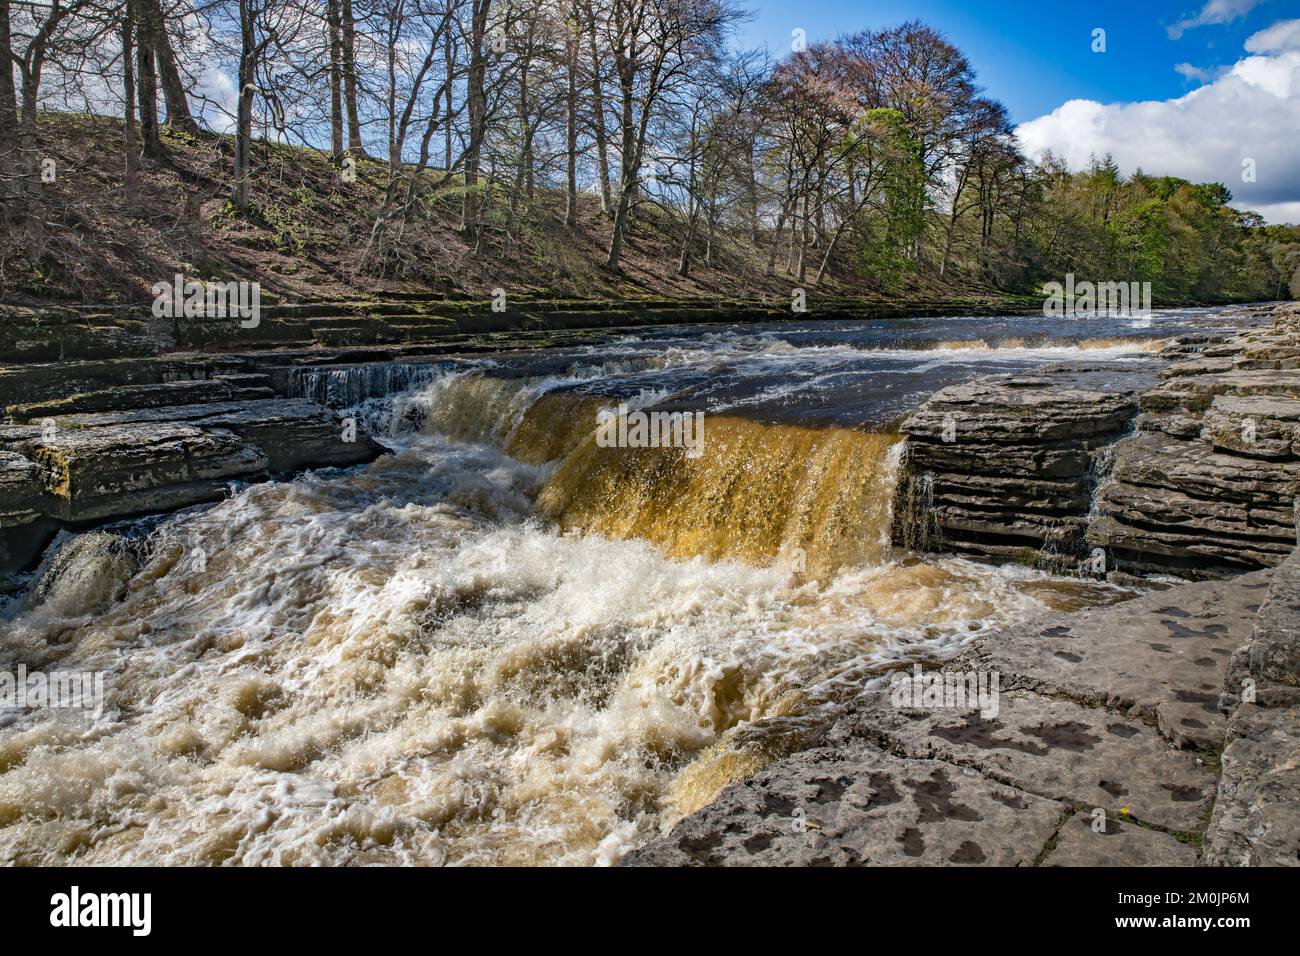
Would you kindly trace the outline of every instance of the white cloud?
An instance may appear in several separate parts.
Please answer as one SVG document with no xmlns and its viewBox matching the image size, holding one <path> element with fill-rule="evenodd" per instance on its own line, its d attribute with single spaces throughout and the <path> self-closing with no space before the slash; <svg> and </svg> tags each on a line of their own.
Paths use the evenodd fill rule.
<svg viewBox="0 0 1300 956">
<path fill-rule="evenodd" d="M 1255 206 L 1252 211 L 1259 213 L 1267 221 L 1271 223 L 1283 223 L 1300 224 L 1300 201 L 1271 204 L 1263 204 Z"/>
<path fill-rule="evenodd" d="M 1174 70 L 1181 75 L 1188 81 L 1196 81 L 1202 83 L 1208 83 L 1215 77 L 1211 71 L 1197 67 L 1189 63 L 1179 63 L 1174 66 Z"/>
<path fill-rule="evenodd" d="M 1278 22 L 1248 38 L 1244 45 L 1247 52 L 1258 53 L 1281 52 L 1288 50 L 1300 50 L 1300 18 Z"/>
<path fill-rule="evenodd" d="M 1178 40 L 1186 30 L 1207 25 L 1226 24 L 1249 13 L 1262 0 L 1208 0 L 1200 12 L 1194 16 L 1179 21 L 1167 30 L 1170 37 Z"/>
<path fill-rule="evenodd" d="M 1074 168 L 1086 167 L 1092 157 L 1109 153 L 1126 173 L 1140 167 L 1150 174 L 1179 176 L 1190 180 L 1223 182 L 1234 194 L 1236 206 L 1261 212 L 1272 222 L 1300 222 L 1300 75 L 1300 20 L 1282 21 L 1250 37 L 1245 44 L 1248 54 L 1210 82 L 1174 100 L 1108 104 L 1087 100 L 1069 100 L 1051 113 L 1021 125 L 1016 132 L 1027 155 L 1037 158 L 1049 150 Z M 1254 160 L 1255 182 L 1242 182 L 1243 160 Z"/>
</svg>

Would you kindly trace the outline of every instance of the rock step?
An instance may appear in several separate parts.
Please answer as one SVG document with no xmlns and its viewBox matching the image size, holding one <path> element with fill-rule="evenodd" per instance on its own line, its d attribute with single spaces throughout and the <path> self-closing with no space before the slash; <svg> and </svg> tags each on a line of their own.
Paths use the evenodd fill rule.
<svg viewBox="0 0 1300 956">
<path fill-rule="evenodd" d="M 70 414 L 48 417 L 39 424 L 0 426 L 0 571 L 9 572 L 29 563 L 59 527 L 172 510 L 225 497 L 232 481 L 251 481 L 308 468 L 352 465 L 375 459 L 384 449 L 362 432 L 349 441 L 336 414 L 313 402 L 291 399 L 254 399 Z"/>
<path fill-rule="evenodd" d="M 1186 577 L 1206 577 L 1280 564 L 1295 547 L 1300 530 L 1300 369 L 1293 360 L 1300 349 L 1300 305 L 1277 306 L 1271 328 L 1239 334 L 1214 349 L 1214 355 L 1171 365 L 1160 385 L 1143 394 L 1137 433 L 1115 444 L 1113 480 L 1102 485 L 1087 540 L 1108 553 L 1112 567 L 1130 574 L 1174 573 Z"/>
<path fill-rule="evenodd" d="M 10 406 L 8 412 L 10 419 L 18 423 L 27 423 L 37 419 L 81 413 L 116 411 L 205 403 L 274 398 L 275 394 L 267 375 L 244 375 L 208 379 L 121 386 L 95 391 L 78 393 L 62 399 Z"/>
<path fill-rule="evenodd" d="M 1175 575 L 1189 579 L 1223 576 L 1280 564 L 1300 540 L 1300 365 L 1300 305 L 1285 304 L 1272 309 L 1270 325 L 1230 336 L 1188 336 L 1175 340 L 1163 355 L 1177 360 L 1149 380 L 1150 387 L 1119 391 L 1105 384 L 1107 363 L 1054 365 L 1029 375 L 995 375 L 940 391 L 900 425 L 906 440 L 895 505 L 894 544 L 912 550 L 947 551 L 1021 562 L 1060 571 L 1099 567 L 1123 575 Z"/>
<path fill-rule="evenodd" d="M 243 357 L 194 354 L 179 354 L 165 357 L 134 357 L 99 360 L 39 363 L 0 367 L 0 407 L 59 400 L 78 393 L 95 392 L 115 387 L 185 381 L 209 380 L 218 377 L 254 372 L 252 362 Z"/>
</svg>

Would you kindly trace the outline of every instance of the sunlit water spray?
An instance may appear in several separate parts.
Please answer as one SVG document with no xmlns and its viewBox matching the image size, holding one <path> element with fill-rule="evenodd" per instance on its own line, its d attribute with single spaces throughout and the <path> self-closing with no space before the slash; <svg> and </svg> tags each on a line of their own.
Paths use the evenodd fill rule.
<svg viewBox="0 0 1300 956">
<path fill-rule="evenodd" d="M 885 665 L 949 656 L 974 634 L 1039 613 L 1122 599 L 1124 591 L 1019 568 L 890 553 L 887 528 L 899 449 L 892 433 L 752 420 L 724 412 L 707 418 L 705 455 L 689 461 L 676 449 L 599 449 L 591 437 L 602 396 L 573 384 L 690 365 L 690 358 L 660 354 L 648 362 L 578 365 L 559 374 L 500 378 L 486 365 L 312 379 L 304 388 L 335 390 L 394 451 L 371 465 L 243 488 L 219 505 L 166 519 L 123 550 L 110 535 L 59 564 L 4 618 L 3 666 L 107 672 L 108 713 L 91 729 L 38 712 L 6 715 L 0 725 L 0 861 L 21 863 L 350 864 L 610 863 L 824 725 L 830 708 Z M 648 404 L 664 396 L 635 379 L 619 398 Z M 388 374 L 405 390 L 381 397 Z"/>
</svg>

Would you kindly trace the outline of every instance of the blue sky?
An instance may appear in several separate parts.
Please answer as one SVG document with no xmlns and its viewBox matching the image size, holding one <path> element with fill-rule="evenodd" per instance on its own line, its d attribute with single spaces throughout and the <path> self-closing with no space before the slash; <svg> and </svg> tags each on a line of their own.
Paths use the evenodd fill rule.
<svg viewBox="0 0 1300 956">
<path fill-rule="evenodd" d="M 1048 113 L 1069 99 L 1082 98 L 1105 102 L 1175 98 L 1197 85 L 1175 71 L 1176 64 L 1187 63 L 1202 69 L 1231 65 L 1240 55 L 1245 38 L 1282 18 L 1300 16 L 1300 0 L 1264 0 L 1232 22 L 1188 28 L 1177 41 L 1169 36 L 1167 28 L 1197 14 L 1203 6 L 1195 0 L 1090 0 L 1086 4 L 1043 0 L 985 0 L 981 2 L 936 0 L 748 0 L 756 19 L 740 27 L 738 40 L 742 46 L 766 46 L 776 54 L 788 52 L 791 29 L 804 28 L 810 42 L 869 27 L 889 26 L 915 17 L 941 30 L 970 58 L 985 89 L 1008 106 L 1014 121 L 1023 122 Z M 1107 53 L 1099 56 L 1091 51 L 1093 28 L 1106 29 Z"/>
<path fill-rule="evenodd" d="M 1270 221 L 1300 223 L 1300 0 L 1090 0 L 1086 4 L 1043 0 L 748 0 L 754 19 L 739 26 L 736 41 L 742 47 L 767 47 L 777 58 L 789 52 L 792 29 L 802 28 L 810 42 L 917 18 L 940 30 L 969 57 L 982 87 L 1008 107 L 1027 155 L 1036 156 L 1049 149 L 1077 168 L 1096 155 L 1111 153 L 1126 173 L 1140 167 L 1149 172 L 1224 183 L 1234 192 L 1239 207 L 1257 210 Z M 1105 29 L 1106 52 L 1093 53 L 1093 30 Z"/>
</svg>

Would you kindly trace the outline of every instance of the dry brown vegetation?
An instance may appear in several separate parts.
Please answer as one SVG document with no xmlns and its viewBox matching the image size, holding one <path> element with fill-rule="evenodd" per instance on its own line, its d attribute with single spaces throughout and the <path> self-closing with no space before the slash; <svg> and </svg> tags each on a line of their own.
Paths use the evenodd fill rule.
<svg viewBox="0 0 1300 956">
<path fill-rule="evenodd" d="M 41 153 L 57 163 L 57 180 L 44 185 L 37 214 L 23 228 L 7 227 L 0 251 L 0 292 L 7 301 L 144 302 L 152 284 L 180 272 L 193 277 L 259 280 L 266 292 L 284 299 L 368 295 L 391 291 L 444 289 L 453 296 L 486 297 L 493 288 L 584 298 L 715 295 L 748 300 L 787 295 L 794 282 L 791 278 L 763 276 L 765 250 L 729 236 L 711 268 L 700 260 L 687 278 L 677 274 L 677 227 L 655 206 L 641 206 L 628 238 L 621 275 L 604 270 L 609 223 L 594 196 L 581 197 L 577 226 L 564 226 L 564 194 L 542 192 L 532 214 L 510 235 L 499 224 L 488 229 L 477 257 L 459 230 L 463 186 L 457 182 L 429 197 L 403 237 L 402 257 L 358 273 L 356 263 L 387 181 L 387 165 L 360 160 L 355 183 L 346 184 L 329 158 L 313 150 L 258 142 L 254 149 L 255 202 L 248 216 L 240 216 L 229 201 L 231 138 L 163 129 L 164 159 L 141 159 L 134 201 L 124 200 L 121 120 L 83 115 L 45 114 L 41 126 Z M 823 289 L 850 295 L 869 291 L 864 284 L 845 284 L 828 277 Z"/>
</svg>

